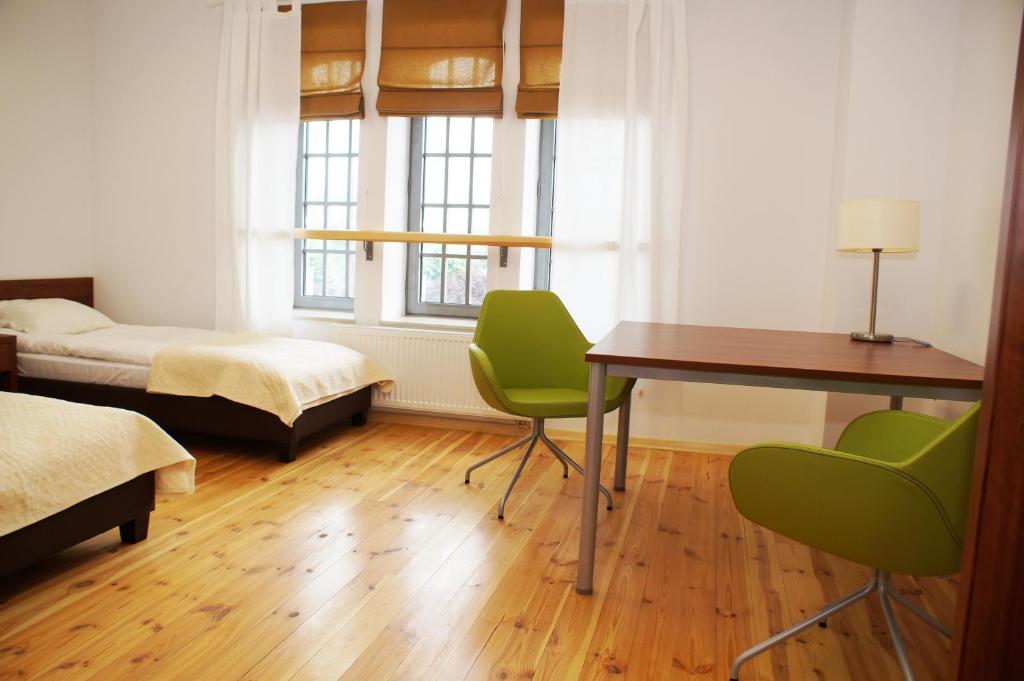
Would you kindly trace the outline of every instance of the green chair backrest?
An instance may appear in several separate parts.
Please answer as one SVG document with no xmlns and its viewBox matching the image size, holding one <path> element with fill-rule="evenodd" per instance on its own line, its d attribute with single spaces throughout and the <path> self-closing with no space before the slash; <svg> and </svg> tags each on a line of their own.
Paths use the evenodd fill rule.
<svg viewBox="0 0 1024 681">
<path fill-rule="evenodd" d="M 588 369 L 583 355 L 593 346 L 586 339 L 557 295 L 548 291 L 528 291 L 494 290 L 486 295 L 481 307 L 473 342 L 488 358 L 495 377 L 501 388 L 547 388 L 552 387 L 586 389 L 588 384 Z"/>
<path fill-rule="evenodd" d="M 966 411 L 945 431 L 902 464 L 904 471 L 924 484 L 935 497 L 943 511 L 950 530 L 958 545 L 962 549 L 972 475 L 978 418 L 981 405 L 979 401 Z"/>
</svg>

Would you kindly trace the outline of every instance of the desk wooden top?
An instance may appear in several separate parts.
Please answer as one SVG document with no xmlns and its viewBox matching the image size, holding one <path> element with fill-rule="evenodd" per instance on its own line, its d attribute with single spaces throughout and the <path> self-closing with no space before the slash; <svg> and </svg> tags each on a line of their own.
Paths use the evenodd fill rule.
<svg viewBox="0 0 1024 681">
<path fill-rule="evenodd" d="M 586 354 L 586 361 L 654 368 L 798 378 L 977 389 L 982 387 L 983 367 L 947 353 L 911 342 L 880 344 L 852 340 L 847 334 L 629 322 L 622 322 Z"/>
</svg>

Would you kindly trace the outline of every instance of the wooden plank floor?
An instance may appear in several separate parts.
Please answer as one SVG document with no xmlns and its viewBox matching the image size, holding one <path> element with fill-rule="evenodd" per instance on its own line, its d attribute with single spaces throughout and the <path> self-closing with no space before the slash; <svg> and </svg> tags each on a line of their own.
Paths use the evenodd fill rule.
<svg viewBox="0 0 1024 681">
<path fill-rule="evenodd" d="M 867 570 L 813 551 L 746 522 L 735 511 L 727 487 L 727 456 L 631 449 L 628 491 L 616 494 L 616 511 L 601 510 L 596 595 L 582 598 L 573 592 L 581 478 L 564 479 L 548 454 L 533 459 L 510 501 L 504 523 L 495 519 L 496 501 L 516 462 L 510 457 L 479 470 L 470 486 L 462 485 L 462 469 L 510 440 L 501 435 L 393 424 L 375 424 L 326 436 L 306 449 L 295 464 L 278 464 L 269 449 L 207 441 L 190 442 L 198 460 L 196 496 L 160 499 L 147 542 L 122 547 L 114 530 L 0 583 L 0 679 L 356 679 L 701 679 L 724 681 L 734 654 L 865 582 Z M 835 618 L 829 629 L 814 628 L 745 667 L 744 681 L 900 679 L 878 602 L 870 601 Z M 902 618 L 918 680 L 943 679 L 949 647 L 938 635 L 908 616 Z M 896 587 L 948 622 L 953 615 L 956 581 L 900 579 Z M 572 456 L 582 457 L 580 444 L 562 443 Z"/>
</svg>

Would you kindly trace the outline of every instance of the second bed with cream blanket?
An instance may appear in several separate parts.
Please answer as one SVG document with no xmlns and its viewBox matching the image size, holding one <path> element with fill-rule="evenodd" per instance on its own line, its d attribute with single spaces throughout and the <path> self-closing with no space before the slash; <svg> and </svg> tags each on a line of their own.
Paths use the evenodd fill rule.
<svg viewBox="0 0 1024 681">
<path fill-rule="evenodd" d="M 247 334 L 233 334 L 186 328 L 118 325 L 114 327 L 80 334 L 18 334 L 18 351 L 36 356 L 60 356 L 112 362 L 127 366 L 149 366 L 149 373 L 146 388 L 149 392 L 198 397 L 218 396 L 275 414 L 288 427 L 307 409 L 373 385 L 384 391 L 390 390 L 393 380 L 379 365 L 360 353 L 333 343 Z"/>
</svg>

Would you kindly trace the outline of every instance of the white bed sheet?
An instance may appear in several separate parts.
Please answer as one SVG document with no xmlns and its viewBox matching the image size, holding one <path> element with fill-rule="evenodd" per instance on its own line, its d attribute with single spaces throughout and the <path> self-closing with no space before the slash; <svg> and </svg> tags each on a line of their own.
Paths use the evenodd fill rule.
<svg viewBox="0 0 1024 681">
<path fill-rule="evenodd" d="M 129 388 L 145 389 L 149 379 L 150 369 L 148 365 L 131 364 L 64 356 L 26 353 L 18 353 L 18 375 L 36 378 L 106 385 Z"/>
</svg>

